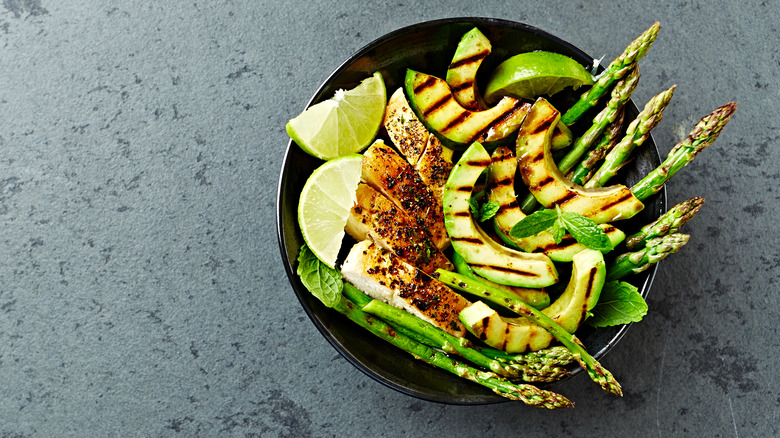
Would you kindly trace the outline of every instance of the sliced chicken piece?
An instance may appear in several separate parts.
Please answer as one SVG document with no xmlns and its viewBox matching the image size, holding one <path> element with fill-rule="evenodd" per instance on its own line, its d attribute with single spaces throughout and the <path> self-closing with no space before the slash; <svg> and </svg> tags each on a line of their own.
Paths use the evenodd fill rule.
<svg viewBox="0 0 780 438">
<path fill-rule="evenodd" d="M 351 209 L 346 228 L 347 233 L 357 241 L 371 239 L 383 247 L 390 250 L 406 261 L 429 275 L 439 268 L 452 271 L 455 267 L 435 245 L 426 231 L 419 226 L 413 218 L 376 190 L 365 184 L 359 184 L 356 194 L 357 200 L 355 206 Z"/>
<path fill-rule="evenodd" d="M 345 280 L 371 297 L 377 299 L 404 310 L 458 337 L 465 336 L 466 331 L 458 316 L 461 311 L 471 303 L 439 281 L 429 276 L 396 256 L 390 251 L 369 240 L 364 240 L 354 245 L 341 268 Z"/>
<path fill-rule="evenodd" d="M 408 163 L 394 150 L 381 140 L 377 140 L 363 154 L 362 180 L 384 195 L 399 207 L 414 218 L 416 223 L 428 232 L 437 248 L 444 249 L 449 245 L 449 239 L 446 232 L 441 197 L 437 197 L 427 186 L 412 166 Z"/>
<path fill-rule="evenodd" d="M 425 183 L 438 199 L 442 199 L 443 188 L 454 166 L 452 159 L 454 151 L 442 145 L 441 141 L 434 135 L 430 135 L 424 152 L 414 167 L 418 172 Z"/>
<path fill-rule="evenodd" d="M 418 119 L 409 105 L 402 88 L 398 88 L 391 96 L 386 107 L 384 122 L 383 124 L 391 141 L 401 153 L 407 159 L 410 164 L 415 165 L 422 155 L 427 145 L 430 134 L 424 126 Z"/>
</svg>

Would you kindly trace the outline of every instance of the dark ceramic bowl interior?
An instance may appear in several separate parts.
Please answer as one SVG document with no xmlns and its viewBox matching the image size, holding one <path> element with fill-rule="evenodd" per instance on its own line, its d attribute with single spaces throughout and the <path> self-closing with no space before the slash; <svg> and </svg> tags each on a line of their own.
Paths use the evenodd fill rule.
<svg viewBox="0 0 780 438">
<path fill-rule="evenodd" d="M 452 404 L 488 404 L 507 400 L 481 386 L 430 366 L 380 340 L 334 311 L 325 307 L 306 290 L 295 273 L 297 255 L 303 241 L 296 219 L 298 197 L 307 178 L 322 162 L 304 153 L 294 142 L 289 141 L 279 180 L 277 207 L 277 226 L 282 258 L 289 278 L 300 303 L 315 325 L 332 346 L 356 367 L 377 381 L 403 393 L 426 400 Z M 338 88 L 350 89 L 377 70 L 382 73 L 386 84 L 388 96 L 401 85 L 407 67 L 443 78 L 459 39 L 464 33 L 476 26 L 491 40 L 493 50 L 479 70 L 478 83 L 484 84 L 485 77 L 504 59 L 518 53 L 539 50 L 553 51 L 569 56 L 587 66 L 592 65 L 593 58 L 571 44 L 534 27 L 510 21 L 485 18 L 457 18 L 426 22 L 403 28 L 383 36 L 357 52 L 336 69 L 313 96 L 308 105 L 330 98 Z M 603 357 L 623 337 L 628 325 L 597 330 L 582 328 L 577 334 L 596 359 Z M 630 186 L 659 164 L 659 156 L 653 139 L 649 138 L 635 159 L 621 171 L 619 182 Z M 640 226 L 651 221 L 665 211 L 665 190 L 645 201 L 646 208 L 632 220 L 621 222 L 619 226 L 628 235 Z M 648 294 L 656 268 L 626 279 L 639 288 L 644 297 Z M 563 91 L 549 100 L 559 108 L 566 108 L 574 102 L 580 93 Z M 638 111 L 634 103 L 629 103 L 626 120 L 632 120 Z M 582 119 L 575 131 L 585 129 L 593 115 L 589 114 Z M 347 236 L 343 246 L 340 262 L 353 242 Z M 582 372 L 578 368 L 573 370 L 572 376 Z"/>
</svg>

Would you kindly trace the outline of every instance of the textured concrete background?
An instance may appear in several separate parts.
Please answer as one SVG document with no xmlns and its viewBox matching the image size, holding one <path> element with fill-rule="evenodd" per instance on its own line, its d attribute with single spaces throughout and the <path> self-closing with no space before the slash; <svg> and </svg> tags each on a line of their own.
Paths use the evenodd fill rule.
<svg viewBox="0 0 780 438">
<path fill-rule="evenodd" d="M 355 1 L 98 1 L 2 0 L 0 10 L 0 436 L 510 436 L 676 436 L 763 437 L 780 435 L 780 386 L 778 377 L 780 250 L 778 235 L 779 130 L 780 10 L 776 2 L 734 1 L 607 2 L 515 1 L 502 3 L 453 1 L 375 3 Z M 676 82 L 679 88 L 654 137 L 664 155 L 704 114 L 733 99 L 740 109 L 719 140 L 669 184 L 670 204 L 701 194 L 708 202 L 687 229 L 693 241 L 670 262 L 662 264 L 649 300 L 651 313 L 602 361 L 624 385 L 624 398 L 609 397 L 581 375 L 560 389 L 578 405 L 572 411 L 548 412 L 510 403 L 476 407 L 454 407 L 420 401 L 385 388 L 348 364 L 319 334 L 299 306 L 283 270 L 275 234 L 275 187 L 287 138 L 283 125 L 300 111 L 321 82 L 350 54 L 383 34 L 417 21 L 456 16 L 489 16 L 526 22 L 566 39 L 593 55 L 613 59 L 633 37 L 659 19 L 663 31 L 642 64 L 643 78 L 635 95 L 640 102 Z"/>
</svg>

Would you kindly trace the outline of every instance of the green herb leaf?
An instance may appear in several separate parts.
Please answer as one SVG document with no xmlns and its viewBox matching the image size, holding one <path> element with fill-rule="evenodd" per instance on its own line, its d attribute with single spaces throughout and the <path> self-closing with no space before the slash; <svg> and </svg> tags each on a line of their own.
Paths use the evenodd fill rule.
<svg viewBox="0 0 780 438">
<path fill-rule="evenodd" d="M 616 281 L 611 281 L 604 284 L 598 303 L 591 310 L 593 316 L 587 319 L 588 324 L 596 328 L 613 326 L 618 325 L 641 321 L 643 317 L 647 314 L 648 308 L 647 304 L 639 293 L 637 288 L 629 283 Z"/>
<path fill-rule="evenodd" d="M 480 211 L 479 204 L 476 198 L 474 197 L 470 197 L 472 198 L 469 198 L 468 202 L 472 216 L 473 217 L 477 219 L 480 217 Z"/>
<path fill-rule="evenodd" d="M 566 233 L 566 229 L 562 222 L 560 219 L 556 219 L 551 229 L 551 233 L 556 243 L 556 244 L 560 244 L 562 240 Z"/>
<path fill-rule="evenodd" d="M 570 212 L 562 212 L 559 216 L 563 225 L 574 238 L 580 243 L 591 249 L 602 251 L 608 251 L 612 249 L 611 242 L 603 229 L 599 227 L 594 221 L 579 214 Z"/>
<path fill-rule="evenodd" d="M 333 307 L 340 300 L 343 288 L 342 275 L 340 271 L 333 269 L 321 262 L 305 244 L 301 248 L 299 254 L 297 272 L 302 282 L 307 289 L 327 307 Z"/>
<path fill-rule="evenodd" d="M 494 217 L 498 211 L 500 206 L 497 202 L 491 201 L 487 201 L 480 207 L 479 216 L 479 221 L 482 222 L 486 221 Z"/>
<path fill-rule="evenodd" d="M 554 210 L 545 209 L 533 213 L 525 217 L 512 227 L 509 233 L 510 237 L 521 238 L 535 235 L 551 227 L 555 222 L 558 217 L 558 213 Z"/>
</svg>

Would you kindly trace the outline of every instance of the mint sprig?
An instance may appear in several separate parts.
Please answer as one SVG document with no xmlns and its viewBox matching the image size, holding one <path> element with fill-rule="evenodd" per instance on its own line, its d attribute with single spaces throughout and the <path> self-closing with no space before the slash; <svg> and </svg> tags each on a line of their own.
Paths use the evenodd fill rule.
<svg viewBox="0 0 780 438">
<path fill-rule="evenodd" d="M 326 306 L 330 308 L 339 302 L 343 289 L 343 284 L 341 272 L 328 266 L 319 260 L 305 243 L 301 248 L 298 257 L 298 262 L 297 273 L 305 287 Z"/>
<path fill-rule="evenodd" d="M 509 233 L 510 237 L 521 238 L 532 236 L 549 229 L 556 243 L 560 243 L 567 230 L 573 236 L 576 241 L 591 249 L 604 252 L 612 249 L 612 245 L 606 233 L 592 220 L 577 213 L 561 211 L 557 205 L 555 210 L 546 209 L 535 212 L 525 217 L 512 227 Z"/>
<path fill-rule="evenodd" d="M 604 284 L 600 296 L 598 303 L 591 309 L 592 316 L 587 319 L 588 324 L 596 328 L 626 324 L 641 321 L 648 311 L 648 306 L 636 287 L 627 282 L 611 281 Z"/>
<path fill-rule="evenodd" d="M 499 203 L 492 201 L 487 201 L 481 204 L 479 203 L 479 199 L 484 196 L 484 192 L 479 192 L 468 200 L 469 205 L 472 216 L 475 219 L 479 222 L 484 222 L 494 217 L 497 213 L 500 207 Z"/>
</svg>

